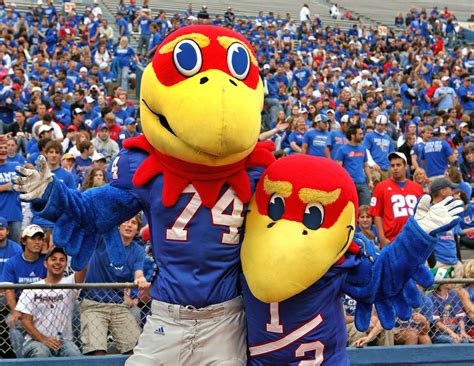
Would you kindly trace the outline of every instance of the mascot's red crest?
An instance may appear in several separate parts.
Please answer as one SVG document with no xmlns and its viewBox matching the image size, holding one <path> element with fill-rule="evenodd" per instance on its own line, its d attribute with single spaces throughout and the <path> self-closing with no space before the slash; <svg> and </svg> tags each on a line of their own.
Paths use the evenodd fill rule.
<svg viewBox="0 0 474 366">
<path fill-rule="evenodd" d="M 270 166 L 260 181 L 257 188 L 256 197 L 259 213 L 263 215 L 268 215 L 269 202 L 273 193 L 282 194 L 276 191 L 282 186 L 288 197 L 283 197 L 285 208 L 282 218 L 287 220 L 301 222 L 308 203 L 301 200 L 305 192 L 320 191 L 320 199 L 325 206 L 324 217 L 321 228 L 331 228 L 349 201 L 353 203 L 357 213 L 358 201 L 357 192 L 350 176 L 343 168 L 333 161 L 325 158 L 319 158 L 306 155 L 299 155 L 285 158 Z M 290 191 L 285 190 L 285 186 L 292 187 Z M 334 201 L 327 198 L 337 196 Z M 317 194 L 313 203 L 317 203 Z"/>
<path fill-rule="evenodd" d="M 250 88 L 255 89 L 258 83 L 259 71 L 254 52 L 248 41 L 236 32 L 223 27 L 205 26 L 192 26 L 179 29 L 168 36 L 156 51 L 152 64 L 158 79 L 164 86 L 170 86 L 187 79 L 190 74 L 203 72 L 212 69 L 220 70 L 242 81 Z"/>
</svg>

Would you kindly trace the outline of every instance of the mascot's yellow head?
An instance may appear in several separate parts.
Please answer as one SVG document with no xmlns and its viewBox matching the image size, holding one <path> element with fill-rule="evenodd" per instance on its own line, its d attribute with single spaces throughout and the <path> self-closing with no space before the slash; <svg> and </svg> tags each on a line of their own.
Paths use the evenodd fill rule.
<svg viewBox="0 0 474 366">
<path fill-rule="evenodd" d="M 211 26 L 191 26 L 179 29 L 168 36 L 157 50 L 152 62 L 146 68 L 142 77 L 140 106 L 142 127 L 147 140 L 160 152 L 187 162 L 213 166 L 221 166 L 237 162 L 248 156 L 256 145 L 260 128 L 261 110 L 263 106 L 263 88 L 255 55 L 249 43 L 239 34 L 226 28 Z"/>
<path fill-rule="evenodd" d="M 255 297 L 267 303 L 283 301 L 301 292 L 316 282 L 345 254 L 353 239 L 358 202 L 356 189 L 351 178 L 341 166 L 329 159 L 302 155 L 294 155 L 275 162 L 266 170 L 257 187 L 256 193 L 250 204 L 247 219 L 246 230 L 241 253 L 243 271 L 250 289 Z"/>
</svg>

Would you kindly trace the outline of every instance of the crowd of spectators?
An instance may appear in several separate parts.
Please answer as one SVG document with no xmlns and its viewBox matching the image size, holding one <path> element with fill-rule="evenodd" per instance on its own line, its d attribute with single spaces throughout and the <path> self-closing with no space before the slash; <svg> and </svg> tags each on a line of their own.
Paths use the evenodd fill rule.
<svg viewBox="0 0 474 366">
<path fill-rule="evenodd" d="M 274 140 L 277 158 L 302 153 L 334 159 L 346 169 L 356 183 L 360 204 L 358 230 L 383 248 L 399 234 L 423 192 L 431 194 L 435 202 L 455 193 L 465 201 L 465 214 L 459 227 L 440 236 L 440 243 L 429 262 L 434 268 L 463 268 L 458 245 L 474 248 L 474 211 L 470 202 L 474 175 L 474 138 L 471 134 L 474 115 L 474 90 L 470 75 L 474 69 L 474 48 L 461 43 L 455 16 L 446 8 L 442 11 L 411 10 L 406 17 L 398 15 L 395 21 L 396 28 L 381 29 L 367 25 L 360 19 L 345 32 L 337 21 L 352 18 L 351 13 L 341 13 L 336 4 L 331 10 L 334 26 L 325 25 L 319 16 L 312 16 L 310 6 L 304 4 L 296 21 L 289 15 L 259 12 L 256 17 L 237 17 L 230 6 L 224 14 L 211 15 L 205 5 L 197 13 L 190 4 L 183 12 L 169 16 L 163 11 L 153 13 L 145 0 L 143 6 L 119 0 L 114 24 L 109 24 L 97 0 L 81 14 L 73 9 L 67 12 L 49 0 L 20 13 L 14 4 L 0 0 L 0 134 L 5 134 L 8 143 L 0 145 L 0 243 L 2 280 L 17 283 L 29 283 L 48 276 L 50 254 L 53 223 L 32 214 L 28 204 L 21 203 L 10 187 L 17 165 L 32 167 L 40 154 L 44 156 L 52 172 L 71 189 L 87 190 L 107 183 L 111 173 L 107 167 L 126 139 L 140 134 L 138 109 L 128 98 L 128 90 L 135 88 L 133 73 L 149 62 L 164 37 L 175 29 L 197 23 L 230 27 L 244 35 L 255 50 L 265 90 L 261 140 Z M 107 333 L 117 338 L 119 352 L 129 353 L 140 331 L 122 327 L 140 300 L 135 293 L 114 291 L 84 291 L 81 306 L 73 308 L 82 315 L 83 352 L 94 354 L 107 353 Z M 459 342 L 472 336 L 472 311 L 472 287 L 459 294 L 463 307 L 451 317 L 461 321 L 441 320 L 452 316 L 435 312 L 449 296 L 458 296 L 442 285 L 432 296 L 432 312 L 416 312 L 410 324 L 398 324 L 399 343 Z M 28 332 L 25 354 L 48 354 L 36 341 L 48 347 L 51 355 L 62 355 L 55 339 L 72 337 L 72 333 L 34 335 L 34 312 L 24 298 L 18 308 L 19 292 L 8 291 L 1 299 L 4 305 L 0 318 L 0 326 L 11 326 L 10 340 L 17 355 L 21 355 L 25 328 Z M 86 282 L 111 282 L 144 281 L 143 272 L 153 261 L 133 239 L 142 224 L 139 216 L 122 225 L 119 232 L 131 258 L 124 273 L 110 272 L 103 242 L 85 278 Z M 363 336 L 350 329 L 352 345 L 368 345 L 382 330 L 375 313 L 371 330 Z M 349 328 L 354 303 L 348 298 L 346 309 Z M 435 326 L 451 338 L 431 335 Z M 24 312 L 27 316 L 25 327 L 18 323 Z M 100 325 L 100 334 L 94 333 L 91 323 Z M 112 307 L 117 317 L 109 317 Z M 13 356 L 5 350 L 3 356 Z M 38 268 L 28 271 L 39 262 Z"/>
</svg>

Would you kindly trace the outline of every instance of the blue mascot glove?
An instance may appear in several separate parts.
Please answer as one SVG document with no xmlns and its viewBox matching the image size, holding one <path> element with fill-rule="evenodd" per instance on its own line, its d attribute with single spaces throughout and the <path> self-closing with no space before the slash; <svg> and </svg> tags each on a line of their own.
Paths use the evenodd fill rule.
<svg viewBox="0 0 474 366">
<path fill-rule="evenodd" d="M 355 323 L 358 330 L 365 331 L 368 327 L 373 304 L 375 304 L 379 318 L 383 327 L 389 329 L 393 328 L 397 317 L 403 320 L 408 320 L 411 315 L 411 308 L 419 307 L 421 303 L 421 296 L 416 286 L 416 282 L 426 288 L 431 286 L 434 278 L 424 264 L 433 250 L 437 241 L 435 234 L 453 228 L 459 221 L 459 214 L 463 211 L 462 202 L 448 198 L 430 207 L 431 200 L 429 196 L 423 196 L 416 207 L 415 216 L 410 218 L 402 231 L 392 243 L 381 251 L 380 255 L 375 257 L 375 263 L 371 263 L 368 257 L 362 256 L 360 263 L 348 276 L 344 290 L 358 302 L 355 315 Z"/>
</svg>

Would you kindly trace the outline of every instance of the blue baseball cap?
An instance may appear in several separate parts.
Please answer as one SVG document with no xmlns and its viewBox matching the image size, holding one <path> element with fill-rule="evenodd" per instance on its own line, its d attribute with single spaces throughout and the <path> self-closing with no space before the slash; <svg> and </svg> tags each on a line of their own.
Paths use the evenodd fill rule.
<svg viewBox="0 0 474 366">
<path fill-rule="evenodd" d="M 99 127 L 99 130 L 105 129 L 109 130 L 109 128 L 107 124 L 106 123 L 102 123 Z"/>
<path fill-rule="evenodd" d="M 135 119 L 131 117 L 127 117 L 124 121 L 124 125 L 129 125 L 137 122 L 136 121 Z"/>
<path fill-rule="evenodd" d="M 4 217 L 0 217 L 0 228 L 8 228 L 8 222 Z"/>
</svg>

